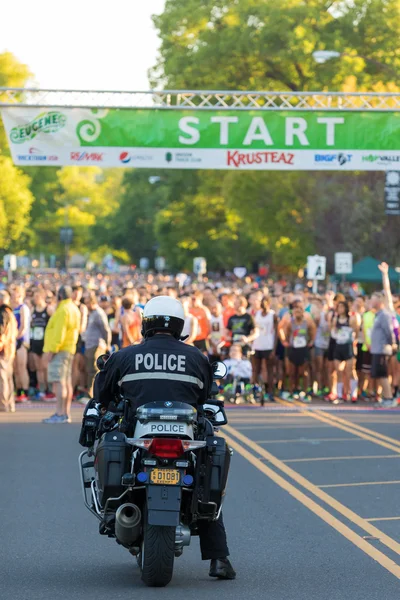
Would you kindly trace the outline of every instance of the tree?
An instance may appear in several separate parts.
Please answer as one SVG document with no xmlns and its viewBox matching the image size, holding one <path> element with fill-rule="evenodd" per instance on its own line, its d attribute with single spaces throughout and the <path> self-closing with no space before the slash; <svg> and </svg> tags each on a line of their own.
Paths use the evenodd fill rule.
<svg viewBox="0 0 400 600">
<path fill-rule="evenodd" d="M 224 192 L 226 204 L 235 210 L 241 218 L 242 222 L 256 240 L 262 244 L 271 262 L 276 265 L 292 265 L 296 271 L 304 262 L 304 257 L 314 250 L 313 228 L 312 224 L 315 217 L 315 203 L 313 195 L 313 180 L 308 173 L 287 172 L 283 178 L 281 172 L 231 172 L 225 177 Z"/>
<path fill-rule="evenodd" d="M 222 0 L 167 0 L 164 12 L 153 19 L 161 38 L 159 61 L 149 74 L 153 85 L 171 89 L 327 91 L 397 91 L 400 68 L 400 53 L 393 48 L 393 40 L 400 37 L 400 3 L 396 0 L 353 0 L 349 2 L 322 0 L 282 0 L 278 3 L 249 0 L 232 1 Z M 220 191 L 215 191 L 215 198 L 224 198 L 225 209 L 232 212 L 241 224 L 237 229 L 254 242 L 260 259 L 268 252 L 270 261 L 277 265 L 289 265 L 294 269 L 303 264 L 308 253 L 319 252 L 332 258 L 335 251 L 346 248 L 354 242 L 355 255 L 370 254 L 371 248 L 387 257 L 384 240 L 391 239 L 390 254 L 400 260 L 399 242 L 395 238 L 393 221 L 384 217 L 382 175 L 363 173 L 338 173 L 258 172 L 220 173 Z M 173 246 L 173 259 L 182 262 L 182 239 L 196 239 L 190 216 L 197 208 L 197 203 L 205 206 L 211 199 L 197 190 L 197 195 L 181 197 L 157 216 L 157 232 L 166 251 Z M 314 61 L 313 51 L 336 50 L 341 56 L 320 65 Z M 207 224 L 200 210 L 197 231 L 207 239 Z M 214 246 L 205 245 L 204 255 L 215 260 Z M 212 175 L 203 171 L 201 180 L 203 187 Z"/>
<path fill-rule="evenodd" d="M 0 87 L 23 88 L 31 75 L 29 68 L 25 65 L 19 62 L 13 54 L 9 52 L 0 53 Z M 4 154 L 9 155 L 8 142 L 7 142 L 1 119 L 0 120 L 0 154 Z M 0 94 L 0 100 L 5 102 L 6 98 L 5 94 Z"/>
<path fill-rule="evenodd" d="M 36 250 L 46 247 L 46 251 L 56 254 L 60 252 L 60 228 L 66 226 L 72 227 L 74 234 L 72 250 L 80 253 L 87 254 L 103 245 L 109 245 L 108 234 L 110 217 L 117 211 L 122 174 L 119 169 L 107 169 L 103 170 L 97 167 L 64 167 L 49 175 L 46 183 L 41 180 L 34 185 L 37 195 L 36 202 L 41 202 L 40 208 L 36 206 L 33 223 L 36 236 Z"/>
<path fill-rule="evenodd" d="M 150 73 L 153 83 L 172 89 L 266 90 L 273 89 L 297 91 L 316 90 L 339 90 L 349 85 L 349 78 L 356 78 L 357 86 L 372 86 L 393 82 L 393 72 L 400 71 L 400 54 L 393 49 L 393 41 L 400 36 L 400 6 L 397 0 L 353 0 L 349 2 L 335 2 L 328 0 L 282 0 L 278 2 L 258 2 L 254 0 L 227 1 L 223 0 L 167 0 L 164 12 L 153 19 L 161 38 L 160 56 L 157 65 Z M 337 60 L 332 60 L 322 65 L 317 65 L 312 55 L 315 50 L 335 50 L 346 55 Z"/>
<path fill-rule="evenodd" d="M 0 155 L 0 247 L 6 251 L 13 251 L 18 249 L 18 243 L 25 229 L 29 222 L 29 213 L 31 205 L 33 201 L 33 196 L 28 188 L 29 180 L 27 176 L 13 166 L 11 159 Z"/>
<path fill-rule="evenodd" d="M 120 202 L 119 206 L 112 220 L 112 226 L 110 232 L 110 242 L 116 249 L 126 249 L 133 262 L 138 262 L 141 257 L 147 257 L 153 261 L 159 247 L 154 228 L 158 212 L 185 194 L 193 193 L 197 188 L 198 174 L 195 170 L 183 172 L 179 171 L 157 170 L 152 171 L 150 176 L 148 171 L 128 170 L 124 177 Z"/>
</svg>

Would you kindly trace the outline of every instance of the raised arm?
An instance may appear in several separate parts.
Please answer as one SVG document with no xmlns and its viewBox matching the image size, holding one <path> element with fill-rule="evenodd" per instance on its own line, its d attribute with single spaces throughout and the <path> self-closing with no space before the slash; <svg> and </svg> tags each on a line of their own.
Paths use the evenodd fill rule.
<svg viewBox="0 0 400 600">
<path fill-rule="evenodd" d="M 393 299 L 391 291 L 389 276 L 389 268 L 388 263 L 382 262 L 378 267 L 382 274 L 383 289 L 384 291 L 386 308 L 393 313 L 394 311 Z"/>
</svg>

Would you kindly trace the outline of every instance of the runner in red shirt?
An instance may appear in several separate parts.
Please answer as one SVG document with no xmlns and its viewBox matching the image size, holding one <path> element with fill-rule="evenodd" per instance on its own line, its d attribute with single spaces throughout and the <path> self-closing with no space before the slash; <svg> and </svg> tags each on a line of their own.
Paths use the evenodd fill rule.
<svg viewBox="0 0 400 600">
<path fill-rule="evenodd" d="M 208 341 L 211 331 L 211 314 L 208 308 L 203 305 L 203 294 L 197 290 L 192 295 L 192 306 L 189 312 L 198 320 L 198 334 L 193 344 L 206 355 L 208 352 Z"/>
<path fill-rule="evenodd" d="M 225 293 L 221 295 L 220 299 L 223 309 L 223 313 L 222 311 L 223 317 L 224 327 L 227 328 L 228 322 L 231 316 L 232 316 L 236 313 L 235 304 L 235 296 L 236 295 L 232 294 Z"/>
</svg>

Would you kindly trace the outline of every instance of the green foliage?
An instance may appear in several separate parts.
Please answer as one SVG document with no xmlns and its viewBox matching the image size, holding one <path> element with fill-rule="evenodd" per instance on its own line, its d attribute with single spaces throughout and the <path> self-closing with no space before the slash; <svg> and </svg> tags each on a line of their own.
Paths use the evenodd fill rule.
<svg viewBox="0 0 400 600">
<path fill-rule="evenodd" d="M 284 178 L 280 172 L 230 172 L 225 178 L 225 195 L 227 204 L 237 211 L 246 227 L 252 232 L 253 236 L 263 244 L 276 265 L 290 265 L 297 268 L 303 264 L 305 256 L 312 251 L 314 246 L 313 241 L 312 228 L 315 215 L 314 204 L 312 194 L 313 180 L 308 173 L 299 174 L 295 172 L 285 173 Z"/>
<path fill-rule="evenodd" d="M 400 33 L 400 3 L 396 0 L 353 0 L 349 2 L 332 2 L 328 0 L 283 0 L 276 2 L 209 0 L 167 0 L 163 14 L 153 17 L 161 38 L 159 61 L 150 74 L 153 85 L 169 89 L 290 90 L 396 91 L 400 64 L 400 54 L 392 45 Z M 378 174 L 343 173 L 261 172 L 218 173 L 221 187 L 208 195 L 201 193 L 181 196 L 156 217 L 156 230 L 164 252 L 175 264 L 184 265 L 184 254 L 201 252 L 216 264 L 218 252 L 210 239 L 208 220 L 219 203 L 224 205 L 225 214 L 235 219 L 235 227 L 226 229 L 220 213 L 225 265 L 237 262 L 234 248 L 246 264 L 254 258 L 264 260 L 266 255 L 272 264 L 291 266 L 294 270 L 304 263 L 307 254 L 318 252 L 331 258 L 337 250 L 353 250 L 356 257 L 376 252 L 377 257 L 390 255 L 393 261 L 400 260 L 400 249 L 392 219 L 385 217 L 383 209 L 383 177 Z M 317 50 L 335 50 L 343 55 L 318 65 L 311 54 Z M 249 244 L 240 243 L 242 232 L 251 242 L 254 254 L 245 252 Z M 214 176 L 203 171 L 202 188 Z M 200 210 L 207 205 L 207 220 Z M 190 218 L 197 214 L 197 227 Z M 390 246 L 384 244 L 390 238 Z"/>
<path fill-rule="evenodd" d="M 400 38 L 400 3 L 396 0 L 354 0 L 350 2 L 332 2 L 328 0 L 281 0 L 277 2 L 210 0 L 167 0 L 164 13 L 153 18 L 162 40 L 158 64 L 151 73 L 152 81 L 156 84 L 162 81 L 168 89 L 278 90 L 338 90 L 348 85 L 348 79 L 355 77 L 359 87 L 391 82 L 400 65 L 400 54 L 393 48 L 393 41 Z M 317 66 L 312 54 L 315 50 L 333 50 L 350 55 Z M 367 58 L 351 58 L 355 55 Z"/>
<path fill-rule="evenodd" d="M 13 54 L 9 52 L 0 53 L 0 87 L 6 87 L 21 88 L 25 86 L 27 81 L 31 75 L 29 68 L 25 65 L 19 62 Z M 0 154 L 10 155 L 3 126 L 1 119 L 0 120 Z M 4 101 L 6 100 L 6 96 L 0 93 L 0 100 Z"/>
<path fill-rule="evenodd" d="M 0 248 L 6 251 L 12 251 L 18 247 L 18 243 L 25 229 L 29 222 L 29 213 L 33 198 L 32 194 L 28 188 L 29 180 L 27 176 L 13 166 L 11 159 L 0 155 Z"/>
<path fill-rule="evenodd" d="M 84 254 L 96 249 L 100 245 L 108 245 L 108 232 L 110 219 L 118 207 L 118 196 L 123 174 L 117 169 L 102 170 L 97 167 L 64 167 L 49 175 L 47 181 L 41 187 L 38 183 L 34 188 L 37 194 L 36 202 L 41 202 L 40 208 L 35 215 L 33 223 L 36 234 L 36 247 L 39 251 L 45 244 L 47 252 L 56 253 L 60 252 L 59 232 L 61 227 L 68 226 L 72 227 L 74 231 L 74 238 L 71 251 Z"/>
<path fill-rule="evenodd" d="M 125 249 L 129 254 L 133 262 L 138 262 L 141 257 L 147 257 L 153 260 L 156 255 L 159 246 L 155 233 L 154 226 L 158 212 L 186 193 L 190 194 L 196 190 L 199 174 L 194 171 L 181 172 L 162 170 L 155 170 L 151 172 L 129 170 L 124 177 L 120 204 L 112 220 L 112 227 L 110 233 L 110 242 L 116 249 Z M 150 176 L 160 178 L 152 184 L 149 180 Z"/>
</svg>

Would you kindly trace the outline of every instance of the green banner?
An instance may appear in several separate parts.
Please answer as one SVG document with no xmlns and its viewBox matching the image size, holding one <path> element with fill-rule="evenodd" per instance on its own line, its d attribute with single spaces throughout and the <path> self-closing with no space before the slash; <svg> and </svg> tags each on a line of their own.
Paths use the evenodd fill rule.
<svg viewBox="0 0 400 600">
<path fill-rule="evenodd" d="M 3 119 L 15 164 L 99 164 L 104 166 L 236 169 L 351 169 L 384 170 L 400 160 L 400 113 L 369 111 L 365 112 L 226 110 L 134 109 L 43 109 L 12 107 L 3 110 Z"/>
</svg>

